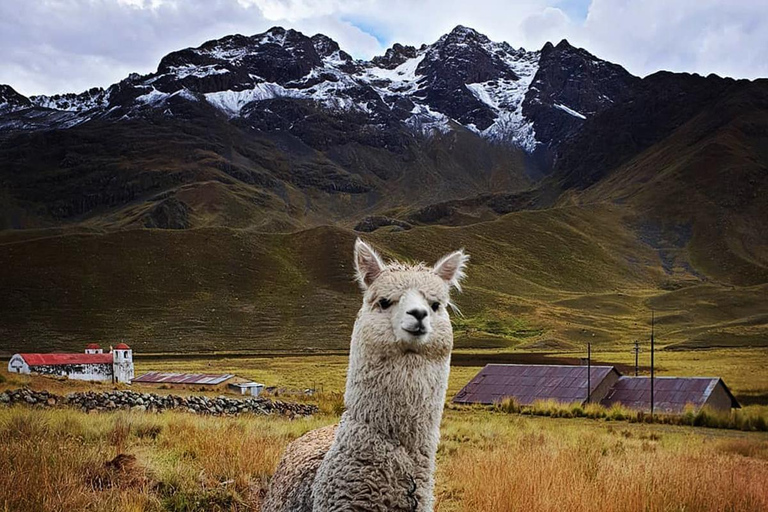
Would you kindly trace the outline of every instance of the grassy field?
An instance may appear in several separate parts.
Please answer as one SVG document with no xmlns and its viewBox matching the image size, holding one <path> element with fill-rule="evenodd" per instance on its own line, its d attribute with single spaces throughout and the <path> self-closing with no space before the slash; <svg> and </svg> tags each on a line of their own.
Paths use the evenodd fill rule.
<svg viewBox="0 0 768 512">
<path fill-rule="evenodd" d="M 213 418 L 174 412 L 151 414 L 127 411 L 92 414 L 71 410 L 42 410 L 23 407 L 0 408 L 0 510 L 191 511 L 256 510 L 285 444 L 311 429 L 338 421 L 340 393 L 343 389 L 346 360 L 344 354 L 266 358 L 154 359 L 139 361 L 137 371 L 155 370 L 231 372 L 287 389 L 320 388 L 323 392 L 305 399 L 317 402 L 323 412 L 314 418 L 295 420 L 259 417 Z M 603 511 L 607 512 L 684 511 L 755 511 L 768 509 L 768 434 L 606 420 L 549 418 L 511 414 L 480 407 L 470 408 L 448 405 L 443 422 L 437 474 L 437 510 L 441 512 L 478 511 Z M 764 364 L 768 357 L 765 349 L 665 351 L 658 354 L 660 374 L 698 375 L 715 374 L 722 376 L 738 397 L 764 397 L 768 387 Z M 40 377 L 3 374 L 0 390 L 22 386 L 62 393 L 85 389 L 110 389 L 112 385 L 57 380 Z M 514 351 L 491 350 L 487 351 L 457 351 L 454 360 L 466 362 L 514 357 Z M 448 395 L 452 396 L 481 366 L 453 366 Z M 629 362 L 630 353 L 605 351 L 594 354 L 599 361 Z M 766 406 L 751 404 L 746 410 L 768 415 Z M 159 393 L 190 393 L 182 390 L 163 389 Z M 561 353 L 548 357 L 573 357 L 579 354 Z"/>
<path fill-rule="evenodd" d="M 324 226 L 294 233 L 259 233 L 248 229 L 208 228 L 185 230 L 130 230 L 111 232 L 80 230 L 0 231 L 0 311 L 1 357 L 24 351 L 80 350 L 86 342 L 97 341 L 106 346 L 125 340 L 139 353 L 317 351 L 346 350 L 360 298 L 351 267 L 352 246 L 357 233 L 341 227 Z M 633 222 L 632 212 L 615 205 L 589 205 L 512 213 L 491 221 L 459 227 L 423 226 L 399 233 L 382 229 L 364 236 L 390 258 L 432 262 L 447 252 L 463 246 L 472 257 L 464 293 L 454 297 L 464 316 L 454 318 L 457 347 L 469 349 L 516 348 L 566 351 L 585 348 L 585 344 L 614 349 L 650 335 L 650 308 L 656 311 L 658 339 L 665 345 L 677 344 L 686 348 L 767 346 L 768 322 L 765 301 L 768 285 L 763 280 L 735 287 L 725 279 L 698 278 L 682 264 L 669 267 L 664 251 L 645 239 Z M 674 254 L 685 260 L 685 247 L 679 247 Z"/>
<path fill-rule="evenodd" d="M 448 410 L 442 425 L 442 443 L 438 452 L 437 511 L 657 511 L 678 510 L 751 512 L 768 508 L 768 435 L 756 433 L 749 434 L 691 428 L 515 416 L 483 410 Z M 99 511 L 189 511 L 256 510 L 284 446 L 303 432 L 338 420 L 332 415 L 293 421 L 260 417 L 209 418 L 177 413 L 150 414 L 125 412 L 89 415 L 71 410 L 34 410 L 18 407 L 0 409 L 0 509 L 10 511 L 94 510 Z"/>
<path fill-rule="evenodd" d="M 347 359 L 345 354 L 328 355 L 265 357 L 164 358 L 138 359 L 136 363 L 137 374 L 149 371 L 204 372 L 211 373 L 232 373 L 280 388 L 300 389 L 315 388 L 328 392 L 340 392 L 344 389 Z M 686 350 L 663 350 L 656 353 L 657 375 L 680 376 L 720 376 L 744 405 L 760 404 L 768 406 L 768 373 L 764 369 L 768 361 L 768 348 L 742 348 L 736 349 Z M 486 363 L 530 362 L 530 356 L 536 356 L 536 362 L 559 364 L 565 363 L 576 364 L 585 354 L 578 352 L 535 352 L 512 350 L 469 350 L 457 349 L 454 353 L 448 391 L 449 397 L 458 392 Z M 595 364 L 620 364 L 629 373 L 635 360 L 628 347 L 624 350 L 594 350 L 593 357 Z M 640 361 L 642 374 L 648 374 L 649 353 L 643 352 Z"/>
</svg>

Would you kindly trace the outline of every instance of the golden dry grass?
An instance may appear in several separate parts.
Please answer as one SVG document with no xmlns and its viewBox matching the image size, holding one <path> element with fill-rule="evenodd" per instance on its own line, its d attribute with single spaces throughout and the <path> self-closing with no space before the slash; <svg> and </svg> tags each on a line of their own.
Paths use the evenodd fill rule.
<svg viewBox="0 0 768 512">
<path fill-rule="evenodd" d="M 438 456 L 437 492 L 438 512 L 479 511 L 665 511 L 670 510 L 723 511 L 754 511 L 768 508 L 768 434 L 715 431 L 660 425 L 644 425 L 515 416 L 483 409 L 447 409 Z M 258 510 L 258 503 L 286 443 L 307 431 L 338 419 L 329 415 L 299 421 L 264 417 L 211 418 L 179 413 L 149 414 L 128 412 L 92 414 L 69 410 L 37 410 L 17 407 L 0 409 L 0 510 L 19 511 L 99 510 L 106 511 Z M 119 470 L 107 465 L 119 452 L 135 456 L 135 464 Z"/>
<path fill-rule="evenodd" d="M 155 415 L 136 413 L 87 414 L 71 410 L 32 410 L 22 407 L 0 408 L 0 510 L 17 511 L 107 510 L 254 510 L 285 445 L 306 431 L 329 423 L 330 417 L 291 421 L 260 417 L 251 417 L 220 419 L 173 413 Z M 122 469 L 111 468 L 109 464 L 121 452 L 136 457 L 135 465 Z"/>
<path fill-rule="evenodd" d="M 768 447 L 768 438 L 764 435 L 706 435 L 698 430 L 652 425 L 608 424 L 586 420 L 538 419 L 462 410 L 447 412 L 440 452 L 439 477 L 439 511 L 487 510 L 492 511 L 663 511 L 670 510 L 725 511 L 744 511 L 765 510 L 768 506 L 768 462 L 765 451 Z"/>
<path fill-rule="evenodd" d="M 326 392 L 304 400 L 315 400 L 324 412 L 316 418 L 293 421 L 268 417 L 211 418 L 176 412 L 157 414 L 124 412 L 87 414 L 77 411 L 0 407 L 0 511 L 57 511 L 61 510 L 130 511 L 254 510 L 285 446 L 304 432 L 338 420 L 347 357 L 330 355 L 313 357 L 139 361 L 139 370 L 230 371 L 274 385 L 301 388 L 320 382 Z M 531 512 L 585 510 L 600 512 L 673 511 L 731 512 L 768 510 L 768 434 L 575 418 L 571 419 L 524 416 L 479 408 L 447 406 L 439 451 L 436 494 L 438 512 L 527 510 Z M 659 354 L 661 374 L 706 374 L 717 368 L 735 392 L 762 395 L 768 387 L 761 369 L 767 353 L 762 349 L 730 351 L 673 352 Z M 1 389 L 27 386 L 63 394 L 87 388 L 108 389 L 113 386 L 2 373 Z M 449 382 L 450 398 L 480 367 L 453 367 Z M 105 465 L 121 453 L 136 456 L 135 464 L 120 472 Z M 622 352 L 599 353 L 601 359 L 624 361 L 628 356 Z M 185 393 L 189 391 L 169 389 L 155 392 Z M 752 404 L 750 411 L 765 410 Z"/>
</svg>

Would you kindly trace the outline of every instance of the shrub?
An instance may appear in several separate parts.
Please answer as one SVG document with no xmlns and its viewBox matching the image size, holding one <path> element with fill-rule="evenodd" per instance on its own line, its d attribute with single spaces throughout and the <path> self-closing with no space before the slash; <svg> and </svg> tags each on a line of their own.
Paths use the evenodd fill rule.
<svg viewBox="0 0 768 512">
<path fill-rule="evenodd" d="M 585 415 L 589 418 L 596 419 L 605 418 L 606 414 L 605 408 L 599 404 L 593 403 L 584 405 L 584 411 Z"/>
<path fill-rule="evenodd" d="M 571 407 L 570 411 L 573 417 L 584 417 L 585 415 L 585 410 L 580 403 L 574 403 Z"/>
<path fill-rule="evenodd" d="M 500 412 L 509 413 L 520 413 L 522 408 L 518 401 L 513 397 L 508 397 L 495 404 L 495 409 Z"/>
<path fill-rule="evenodd" d="M 746 431 L 768 431 L 768 418 L 758 410 L 723 412 L 716 411 L 706 407 L 698 410 L 692 405 L 687 405 L 682 414 L 653 414 L 643 411 L 636 411 L 626 408 L 620 404 L 615 404 L 608 409 L 596 403 L 583 404 L 577 403 L 566 404 L 551 400 L 539 400 L 530 405 L 521 405 L 514 397 L 509 397 L 493 405 L 496 411 L 508 413 L 516 413 L 561 418 L 587 417 L 593 419 L 605 419 L 609 421 L 627 421 L 635 423 L 659 423 L 663 424 L 697 426 L 710 428 L 735 429 Z"/>
</svg>

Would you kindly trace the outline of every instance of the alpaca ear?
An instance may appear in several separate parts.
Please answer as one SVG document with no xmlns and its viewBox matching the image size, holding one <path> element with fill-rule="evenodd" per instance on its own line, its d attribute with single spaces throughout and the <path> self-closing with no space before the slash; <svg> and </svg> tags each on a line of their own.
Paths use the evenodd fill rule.
<svg viewBox="0 0 768 512">
<path fill-rule="evenodd" d="M 354 260 L 356 272 L 356 277 L 362 289 L 366 290 L 370 285 L 380 274 L 385 269 L 385 265 L 374 249 L 359 238 L 356 239 L 354 250 Z"/>
<path fill-rule="evenodd" d="M 441 258 L 434 266 L 434 272 L 451 286 L 453 286 L 459 291 L 461 291 L 460 281 L 465 277 L 466 266 L 469 259 L 469 255 L 464 253 L 464 249 L 460 249 Z"/>
</svg>

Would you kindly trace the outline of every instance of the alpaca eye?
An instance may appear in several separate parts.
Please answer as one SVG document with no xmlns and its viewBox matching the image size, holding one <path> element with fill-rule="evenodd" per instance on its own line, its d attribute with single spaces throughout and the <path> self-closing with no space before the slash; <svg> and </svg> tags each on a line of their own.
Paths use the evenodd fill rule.
<svg viewBox="0 0 768 512">
<path fill-rule="evenodd" d="M 392 304 L 392 303 L 389 299 L 383 298 L 378 301 L 378 303 L 382 310 L 385 310 L 389 308 Z"/>
<path fill-rule="evenodd" d="M 437 312 L 440 307 L 440 303 L 438 302 L 433 302 L 431 305 L 432 310 L 435 312 Z"/>
</svg>

